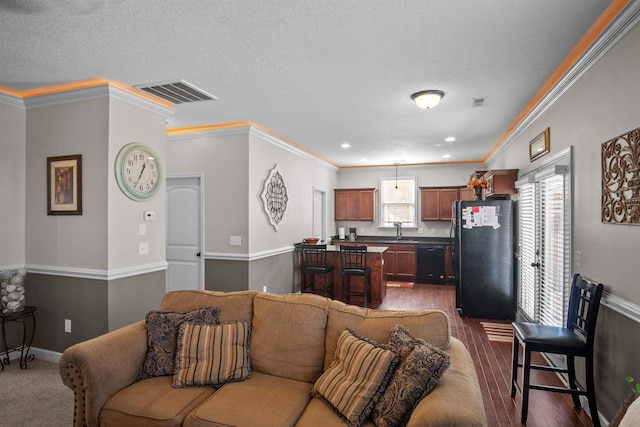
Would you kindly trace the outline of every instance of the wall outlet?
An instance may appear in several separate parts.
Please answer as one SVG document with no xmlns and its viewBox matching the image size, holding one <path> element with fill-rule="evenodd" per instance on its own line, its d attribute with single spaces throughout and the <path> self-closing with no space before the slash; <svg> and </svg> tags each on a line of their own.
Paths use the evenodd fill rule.
<svg viewBox="0 0 640 427">
<path fill-rule="evenodd" d="M 148 255 L 149 253 L 149 243 L 147 242 L 140 242 L 139 245 L 139 255 Z"/>
<path fill-rule="evenodd" d="M 139 236 L 144 236 L 146 233 L 146 225 L 145 223 L 141 223 L 140 225 L 139 223 Z"/>
<path fill-rule="evenodd" d="M 229 244 L 232 246 L 240 246 L 242 245 L 241 240 L 242 242 L 241 236 L 230 236 L 229 240 Z"/>
<path fill-rule="evenodd" d="M 263 288 L 263 292 L 267 292 L 267 285 L 264 285 Z"/>
<path fill-rule="evenodd" d="M 582 252 L 580 251 L 575 251 L 575 255 L 574 260 L 575 267 L 581 268 L 582 266 Z"/>
<path fill-rule="evenodd" d="M 424 228 L 418 228 L 417 233 L 419 234 L 423 234 L 424 232 Z"/>
<path fill-rule="evenodd" d="M 67 333 L 71 333 L 71 320 L 69 319 L 65 319 L 64 322 L 64 332 Z"/>
</svg>

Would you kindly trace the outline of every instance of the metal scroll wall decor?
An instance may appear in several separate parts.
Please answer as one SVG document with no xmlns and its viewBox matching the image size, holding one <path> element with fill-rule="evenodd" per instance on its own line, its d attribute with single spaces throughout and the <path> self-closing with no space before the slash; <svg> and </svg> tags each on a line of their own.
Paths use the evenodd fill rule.
<svg viewBox="0 0 640 427">
<path fill-rule="evenodd" d="M 282 176 L 279 171 L 276 164 L 273 169 L 271 169 L 268 176 L 264 182 L 261 196 L 264 211 L 270 223 L 274 228 L 277 231 L 286 211 L 288 200 L 288 192 Z"/>
<path fill-rule="evenodd" d="M 627 133 L 612 139 L 602 144 L 601 154 L 602 170 L 602 195 L 601 218 L 602 222 L 621 224 L 640 224 L 640 127 Z"/>
</svg>

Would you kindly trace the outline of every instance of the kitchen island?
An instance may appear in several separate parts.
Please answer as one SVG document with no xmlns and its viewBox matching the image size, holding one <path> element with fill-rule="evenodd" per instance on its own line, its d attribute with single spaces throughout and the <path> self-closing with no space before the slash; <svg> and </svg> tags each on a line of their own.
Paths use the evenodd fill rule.
<svg viewBox="0 0 640 427">
<path fill-rule="evenodd" d="M 384 246 L 367 246 L 367 266 L 371 268 L 371 284 L 370 307 L 378 307 L 383 301 L 386 295 L 387 277 L 385 269 L 383 254 L 388 248 Z M 333 267 L 333 280 L 334 286 L 332 298 L 338 300 L 342 300 L 342 281 L 341 268 L 340 249 L 339 245 L 327 245 L 327 264 Z M 296 243 L 296 250 L 300 250 L 300 279 L 304 275 L 302 263 L 302 245 Z M 353 278 L 351 282 L 353 287 L 362 289 L 363 283 L 362 278 Z M 319 274 L 315 279 L 320 282 L 324 279 Z M 356 304 L 358 303 L 355 299 L 352 303 Z"/>
</svg>

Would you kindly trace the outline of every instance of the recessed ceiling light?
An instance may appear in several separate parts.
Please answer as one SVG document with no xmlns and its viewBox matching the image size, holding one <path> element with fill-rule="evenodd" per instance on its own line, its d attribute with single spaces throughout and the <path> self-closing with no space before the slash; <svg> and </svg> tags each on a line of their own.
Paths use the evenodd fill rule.
<svg viewBox="0 0 640 427">
<path fill-rule="evenodd" d="M 341 143 L 341 148 L 346 149 L 346 148 L 350 148 L 352 146 L 348 143 L 343 143 L 342 145 Z"/>
<path fill-rule="evenodd" d="M 452 142 L 456 141 L 456 138 L 452 136 L 445 138 L 445 141 L 448 142 Z"/>
<path fill-rule="evenodd" d="M 443 145 L 439 143 L 434 145 L 435 147 L 439 147 Z"/>
<path fill-rule="evenodd" d="M 367 160 L 366 158 L 363 158 L 359 161 L 364 162 L 368 161 Z"/>
<path fill-rule="evenodd" d="M 445 154 L 441 157 L 446 158 L 451 158 L 451 155 L 449 154 Z"/>
</svg>

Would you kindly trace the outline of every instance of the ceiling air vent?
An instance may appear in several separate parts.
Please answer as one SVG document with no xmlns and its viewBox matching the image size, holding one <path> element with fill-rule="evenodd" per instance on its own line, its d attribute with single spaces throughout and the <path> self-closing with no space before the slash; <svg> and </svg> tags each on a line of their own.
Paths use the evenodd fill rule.
<svg viewBox="0 0 640 427">
<path fill-rule="evenodd" d="M 474 98 L 473 97 L 471 106 L 474 107 L 482 107 L 486 101 L 487 98 L 485 97 L 481 97 L 483 98 Z"/>
<path fill-rule="evenodd" d="M 218 98 L 183 80 L 175 81 L 149 84 L 134 86 L 137 88 L 169 101 L 175 104 L 179 104 L 193 102 L 201 101 L 218 100 Z"/>
</svg>

